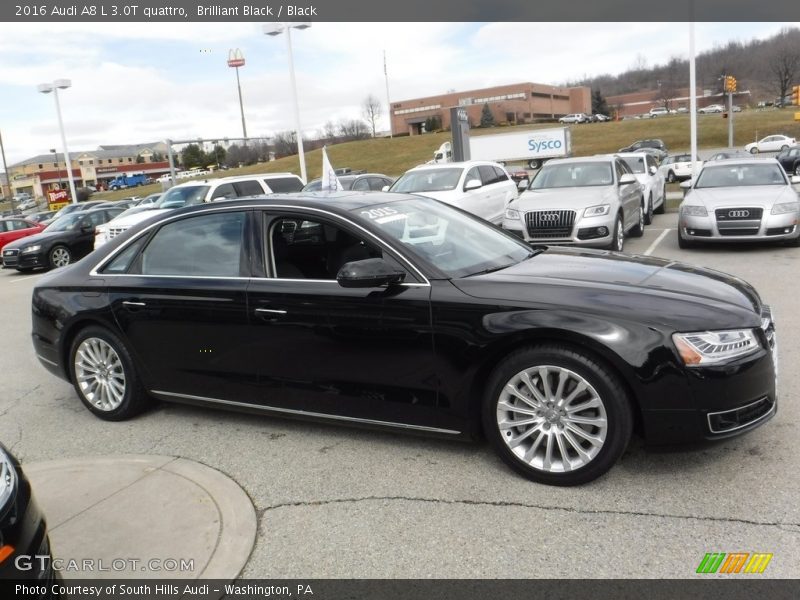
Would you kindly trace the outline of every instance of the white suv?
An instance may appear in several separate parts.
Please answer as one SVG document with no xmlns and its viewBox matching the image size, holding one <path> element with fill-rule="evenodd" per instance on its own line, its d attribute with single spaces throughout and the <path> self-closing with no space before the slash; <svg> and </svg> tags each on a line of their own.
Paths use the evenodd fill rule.
<svg viewBox="0 0 800 600">
<path fill-rule="evenodd" d="M 500 164 L 487 161 L 466 161 L 462 162 L 422 165 L 411 169 L 394 182 L 388 191 L 393 192 L 415 194 L 432 198 L 452 205 L 474 214 L 490 222 L 498 224 L 502 221 L 505 208 L 510 202 L 518 197 L 518 187 Z"/>
<path fill-rule="evenodd" d="M 199 179 L 176 185 L 168 190 L 148 209 L 125 214 L 96 228 L 94 244 L 95 249 L 137 224 L 157 214 L 185 206 L 230 199 L 276 193 L 289 193 L 302 191 L 303 183 L 299 177 L 291 173 L 269 173 L 226 177 L 215 179 Z"/>
</svg>

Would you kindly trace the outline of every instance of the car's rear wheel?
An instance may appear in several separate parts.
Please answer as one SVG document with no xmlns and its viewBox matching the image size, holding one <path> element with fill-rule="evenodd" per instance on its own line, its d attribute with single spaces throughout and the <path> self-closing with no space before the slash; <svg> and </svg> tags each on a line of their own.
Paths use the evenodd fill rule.
<svg viewBox="0 0 800 600">
<path fill-rule="evenodd" d="M 662 189 L 662 200 L 661 204 L 653 209 L 654 214 L 664 214 L 666 209 L 666 183 Z"/>
<path fill-rule="evenodd" d="M 643 203 L 640 204 L 639 217 L 637 224 L 630 230 L 630 237 L 640 237 L 643 235 L 646 222 L 646 211 Z"/>
<path fill-rule="evenodd" d="M 647 225 L 651 224 L 653 218 L 654 210 L 653 201 L 654 203 L 652 192 L 649 196 L 649 199 L 646 210 L 644 212 L 644 224 Z"/>
<path fill-rule="evenodd" d="M 632 433 L 633 413 L 630 399 L 618 377 L 609 369 L 579 349 L 560 345 L 543 345 L 520 350 L 507 357 L 491 374 L 483 407 L 483 425 L 487 436 L 500 457 L 513 469 L 527 478 L 545 484 L 567 486 L 589 482 L 606 473 L 625 451 Z"/>
<path fill-rule="evenodd" d="M 750 151 L 751 154 L 757 154 L 759 151 L 758 147 L 752 147 Z"/>
<path fill-rule="evenodd" d="M 74 387 L 84 405 L 94 414 L 103 420 L 116 421 L 125 420 L 139 413 L 149 405 L 150 401 L 139 380 L 129 353 L 118 337 L 105 328 L 97 326 L 91 326 L 82 330 L 73 341 L 70 352 L 70 364 L 71 376 Z"/>
<path fill-rule="evenodd" d="M 796 162 L 794 166 L 794 175 L 799 176 L 800 176 L 800 162 Z"/>
<path fill-rule="evenodd" d="M 50 251 L 48 257 L 50 266 L 53 268 L 59 268 L 70 264 L 72 259 L 70 251 L 66 246 L 60 245 L 55 245 Z"/>
<path fill-rule="evenodd" d="M 534 170 L 539 169 L 542 165 L 542 161 L 537 159 L 533 159 L 528 162 L 528 164 L 529 168 Z"/>
</svg>

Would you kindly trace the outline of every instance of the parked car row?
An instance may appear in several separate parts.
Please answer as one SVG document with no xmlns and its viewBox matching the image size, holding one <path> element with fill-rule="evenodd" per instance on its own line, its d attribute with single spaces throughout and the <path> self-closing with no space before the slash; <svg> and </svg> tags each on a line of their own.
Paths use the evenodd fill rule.
<svg viewBox="0 0 800 600">
<path fill-rule="evenodd" d="M 597 122 L 607 122 L 611 120 L 609 116 L 599 113 L 590 114 L 584 113 L 575 113 L 566 115 L 558 119 L 558 122 L 564 124 L 575 124 Z"/>
</svg>

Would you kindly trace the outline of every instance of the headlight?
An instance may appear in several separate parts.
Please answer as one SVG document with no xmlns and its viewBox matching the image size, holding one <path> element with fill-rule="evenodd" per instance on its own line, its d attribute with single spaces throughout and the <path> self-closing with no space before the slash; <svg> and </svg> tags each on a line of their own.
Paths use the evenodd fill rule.
<svg viewBox="0 0 800 600">
<path fill-rule="evenodd" d="M 511 208 L 507 208 L 505 212 L 505 218 L 511 220 L 518 220 L 521 218 L 518 210 Z"/>
<path fill-rule="evenodd" d="M 593 217 L 607 215 L 610 210 L 610 205 L 606 204 L 607 205 L 600 205 L 589 207 L 584 210 L 584 217 Z"/>
<path fill-rule="evenodd" d="M 41 250 L 41 246 L 40 244 L 36 244 L 23 248 L 20 253 L 23 254 L 29 253 L 36 252 Z"/>
<path fill-rule="evenodd" d="M 795 201 L 795 202 L 782 203 L 774 205 L 770 214 L 777 215 L 795 212 L 800 212 L 800 202 Z"/>
<path fill-rule="evenodd" d="M 696 205 L 683 205 L 681 209 L 682 214 L 689 216 L 699 216 L 703 217 L 708 216 L 707 210 L 704 206 Z"/>
<path fill-rule="evenodd" d="M 9 500 L 15 495 L 17 479 L 16 469 L 10 456 L 0 446 L 0 509 L 4 508 Z"/>
<path fill-rule="evenodd" d="M 762 347 L 752 329 L 744 329 L 742 330 L 712 331 L 690 333 L 672 334 L 673 341 L 683 361 L 686 366 L 693 367 L 722 364 L 732 359 L 748 355 Z"/>
</svg>

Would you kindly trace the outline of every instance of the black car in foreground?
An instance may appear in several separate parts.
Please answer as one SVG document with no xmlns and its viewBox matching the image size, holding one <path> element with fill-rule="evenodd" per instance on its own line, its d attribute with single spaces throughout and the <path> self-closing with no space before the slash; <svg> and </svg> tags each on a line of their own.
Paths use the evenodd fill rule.
<svg viewBox="0 0 800 600">
<path fill-rule="evenodd" d="M 120 420 L 134 416 L 155 399 L 425 433 L 454 438 L 486 435 L 505 462 L 527 478 L 548 484 L 573 485 L 589 481 L 606 472 L 623 453 L 634 430 L 653 444 L 724 438 L 758 427 L 776 413 L 776 335 L 770 311 L 751 286 L 735 277 L 662 259 L 567 247 L 533 247 L 471 215 L 430 199 L 405 194 L 342 192 L 334 194 L 297 194 L 202 205 L 157 215 L 120 235 L 85 260 L 39 279 L 32 295 L 33 343 L 40 362 L 54 374 L 71 382 L 84 405 L 101 419 Z"/>
<path fill-rule="evenodd" d="M 15 268 L 19 271 L 29 271 L 39 267 L 56 268 L 65 266 L 81 258 L 92 251 L 94 243 L 95 227 L 112 219 L 124 212 L 122 207 L 73 212 L 55 220 L 42 232 L 7 244 L 2 250 L 3 268 Z"/>
<path fill-rule="evenodd" d="M 30 484 L 17 459 L 0 443 L 0 584 L 13 580 L 20 581 L 39 586 L 45 585 L 54 579 L 46 522 L 44 517 L 34 500 Z M 44 597 L 50 597 L 48 585 Z"/>
<path fill-rule="evenodd" d="M 800 175 L 800 146 L 792 146 L 782 151 L 775 157 L 784 169 L 787 174 L 792 175 Z"/>
</svg>

